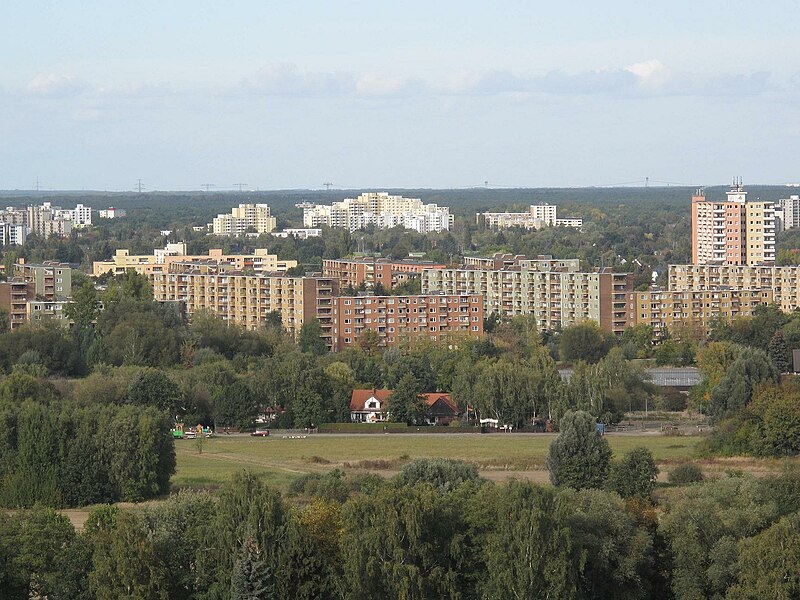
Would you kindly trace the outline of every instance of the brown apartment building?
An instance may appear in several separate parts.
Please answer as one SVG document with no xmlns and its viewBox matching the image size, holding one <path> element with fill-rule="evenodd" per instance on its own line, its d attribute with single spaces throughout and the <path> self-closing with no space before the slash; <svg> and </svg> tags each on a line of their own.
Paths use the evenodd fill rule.
<svg viewBox="0 0 800 600">
<path fill-rule="evenodd" d="M 367 331 L 374 331 L 379 335 L 383 346 L 396 346 L 417 339 L 429 339 L 433 341 L 446 341 L 463 337 L 479 337 L 483 332 L 483 301 L 480 295 L 461 295 L 428 294 L 407 296 L 345 296 L 334 299 L 334 351 L 341 351 L 357 344 L 359 337 Z"/>
<path fill-rule="evenodd" d="M 413 277 L 419 277 L 425 269 L 442 269 L 447 265 L 426 261 L 415 261 L 401 260 L 397 261 L 381 258 L 357 258 L 355 259 L 331 259 L 323 260 L 323 276 L 340 278 L 341 289 L 353 288 L 358 289 L 363 283 L 368 289 L 379 283 L 387 290 Z"/>
</svg>

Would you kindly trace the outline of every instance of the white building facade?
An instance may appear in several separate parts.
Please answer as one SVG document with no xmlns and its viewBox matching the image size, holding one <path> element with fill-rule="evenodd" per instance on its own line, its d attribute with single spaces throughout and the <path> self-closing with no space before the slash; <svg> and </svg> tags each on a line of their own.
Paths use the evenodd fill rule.
<svg viewBox="0 0 800 600">
<path fill-rule="evenodd" d="M 398 226 L 425 234 L 451 230 L 453 219 L 448 207 L 441 207 L 436 204 L 423 204 L 421 200 L 390 195 L 385 192 L 373 192 L 362 194 L 356 198 L 350 198 L 328 205 L 302 204 L 304 228 L 318 228 L 325 226 L 336 228 L 346 228 L 353 231 L 373 225 L 379 228 L 390 228 Z"/>
</svg>

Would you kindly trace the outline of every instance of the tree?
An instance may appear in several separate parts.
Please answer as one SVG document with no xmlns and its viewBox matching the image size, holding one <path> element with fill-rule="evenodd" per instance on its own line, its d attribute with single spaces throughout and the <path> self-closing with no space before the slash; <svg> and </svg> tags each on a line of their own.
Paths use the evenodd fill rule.
<svg viewBox="0 0 800 600">
<path fill-rule="evenodd" d="M 159 369 L 143 369 L 133 378 L 128 391 L 128 399 L 130 403 L 141 406 L 153 406 L 173 416 L 180 411 L 180 403 L 182 398 L 179 386 L 163 371 Z"/>
<path fill-rule="evenodd" d="M 420 389 L 419 382 L 411 372 L 404 374 L 390 396 L 388 402 L 388 407 L 390 418 L 393 422 L 404 422 L 410 425 L 419 424 L 424 421 L 427 411 L 427 407 L 423 398 L 420 393 Z"/>
<path fill-rule="evenodd" d="M 562 418 L 560 424 L 561 433 L 551 444 L 548 451 L 547 462 L 551 482 L 556 486 L 563 486 L 578 489 L 603 487 L 608 474 L 611 456 L 611 450 L 606 440 L 596 430 L 594 416 L 584 411 L 568 411 Z"/>
<path fill-rule="evenodd" d="M 149 539 L 140 519 L 131 512 L 121 512 L 111 527 L 98 530 L 93 533 L 93 569 L 89 576 L 90 589 L 97 600 L 117 600 L 121 598 L 138 599 L 168 600 L 167 587 L 168 574 L 156 558 L 155 547 Z"/>
<path fill-rule="evenodd" d="M 560 338 L 559 349 L 560 358 L 565 361 L 576 361 L 581 360 L 591 363 L 596 363 L 607 353 L 613 343 L 595 322 L 589 321 L 570 326 L 563 330 Z"/>
<path fill-rule="evenodd" d="M 231 582 L 230 600 L 268 600 L 275 597 L 272 577 L 269 566 L 261 557 L 261 551 L 252 537 L 247 537 L 244 542 L 238 559 L 234 565 Z"/>
<path fill-rule="evenodd" d="M 564 506 L 556 502 L 555 491 L 528 482 L 513 480 L 502 486 L 485 486 L 470 501 L 470 523 L 477 533 L 475 561 L 482 567 L 475 575 L 474 585 L 479 589 L 481 598 L 523 598 L 533 600 L 546 600 L 552 598 L 576 598 L 576 577 L 571 558 L 572 550 L 572 537 L 566 522 Z"/>
<path fill-rule="evenodd" d="M 303 324 L 301 328 L 299 342 L 301 351 L 316 356 L 320 356 L 326 354 L 327 348 L 325 341 L 321 336 L 322 330 L 319 322 L 316 318 Z"/>
<path fill-rule="evenodd" d="M 790 352 L 782 331 L 778 330 L 774 334 L 771 339 L 768 346 L 767 352 L 779 374 L 789 372 L 791 359 Z"/>
<path fill-rule="evenodd" d="M 752 348 L 744 348 L 736 359 L 727 370 L 725 375 L 711 393 L 711 401 L 708 409 L 713 417 L 719 418 L 733 413 L 744 408 L 750 401 L 754 387 L 760 382 L 777 382 L 778 374 L 773 363 L 764 351 Z"/>
<path fill-rule="evenodd" d="M 794 514 L 779 521 L 764 531 L 741 542 L 738 555 L 738 582 L 730 588 L 727 598 L 734 600 L 762 600 L 767 598 L 777 600 L 790 600 L 800 597 L 800 572 L 797 567 L 800 562 L 800 515 Z"/>
<path fill-rule="evenodd" d="M 654 491 L 656 481 L 659 471 L 654 461 L 651 453 L 647 448 L 639 447 L 626 453 L 622 460 L 612 464 L 608 481 L 608 487 L 623 498 L 635 498 L 649 499 Z"/>
</svg>

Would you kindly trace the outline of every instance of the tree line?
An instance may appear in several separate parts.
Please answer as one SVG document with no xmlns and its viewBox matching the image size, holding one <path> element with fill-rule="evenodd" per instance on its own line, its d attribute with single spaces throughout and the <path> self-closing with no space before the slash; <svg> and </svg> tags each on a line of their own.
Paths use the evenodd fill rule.
<svg viewBox="0 0 800 600">
<path fill-rule="evenodd" d="M 6 598 L 46 597 L 54 600 L 179 599 L 374 598 L 548 599 L 795 598 L 800 592 L 796 566 L 800 553 L 800 477 L 795 471 L 760 479 L 735 474 L 674 489 L 657 509 L 647 497 L 623 498 L 615 491 L 542 486 L 521 480 L 498 484 L 480 479 L 470 466 L 443 460 L 418 460 L 408 464 L 394 480 L 335 472 L 315 478 L 327 485 L 295 486 L 296 499 L 284 497 L 247 472 L 237 473 L 216 497 L 204 492 L 180 492 L 161 503 L 130 511 L 107 506 L 93 509 L 82 532 L 76 532 L 66 518 L 48 508 L 0 515 L 0 581 Z"/>
<path fill-rule="evenodd" d="M 170 431 L 172 424 L 167 414 L 152 407 L 103 405 L 79 406 L 73 403 L 56 402 L 48 405 L 28 400 L 18 404 L 5 402 L 0 405 L 0 505 L 7 507 L 29 507 L 37 504 L 54 507 L 75 506 L 122 501 L 140 501 L 168 493 L 176 462 L 174 447 Z"/>
</svg>

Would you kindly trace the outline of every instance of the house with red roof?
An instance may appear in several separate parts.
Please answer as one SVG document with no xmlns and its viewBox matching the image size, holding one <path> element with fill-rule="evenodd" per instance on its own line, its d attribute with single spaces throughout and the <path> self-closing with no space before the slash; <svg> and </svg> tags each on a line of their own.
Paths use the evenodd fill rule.
<svg viewBox="0 0 800 600">
<path fill-rule="evenodd" d="M 393 390 L 383 389 L 354 389 L 351 394 L 350 409 L 351 421 L 368 423 L 385 421 L 389 419 L 390 407 L 390 398 Z M 428 407 L 427 422 L 432 425 L 440 424 L 445 425 L 451 421 L 460 417 L 461 411 L 448 393 L 437 392 L 421 394 Z"/>
</svg>

